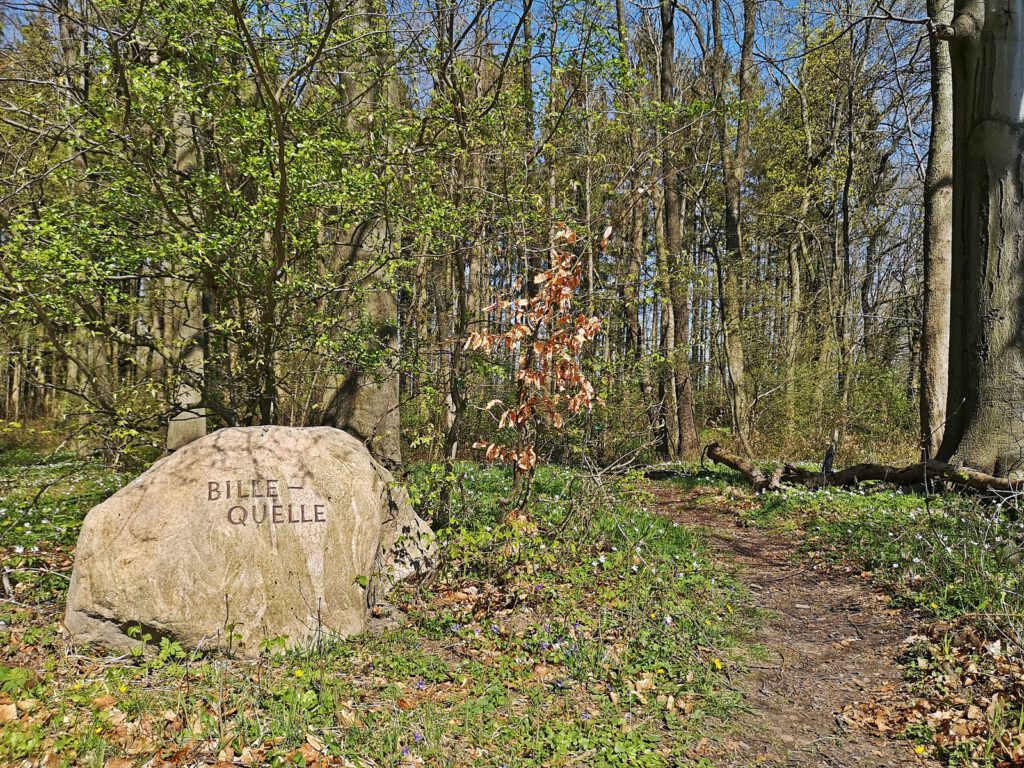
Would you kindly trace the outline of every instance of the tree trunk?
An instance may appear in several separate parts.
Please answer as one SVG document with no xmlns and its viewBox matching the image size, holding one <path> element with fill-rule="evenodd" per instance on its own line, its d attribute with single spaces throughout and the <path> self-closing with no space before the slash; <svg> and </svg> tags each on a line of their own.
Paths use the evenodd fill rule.
<svg viewBox="0 0 1024 768">
<path fill-rule="evenodd" d="M 322 412 L 321 423 L 342 429 L 362 440 L 373 455 L 393 470 L 401 466 L 400 434 L 397 303 L 392 287 L 378 274 L 387 259 L 386 252 L 393 242 L 383 222 L 358 226 L 348 242 L 339 244 L 340 251 L 348 257 L 338 261 L 366 269 L 367 264 L 374 264 L 375 270 L 355 289 L 361 293 L 361 303 L 367 319 L 377 331 L 371 342 L 377 352 L 384 352 L 385 361 L 375 370 L 364 370 L 356 365 L 344 375 L 336 377 L 328 392 Z"/>
<path fill-rule="evenodd" d="M 789 435 L 795 435 L 796 427 L 797 366 L 799 349 L 800 308 L 802 301 L 801 269 L 798 251 L 806 247 L 804 237 L 802 222 L 796 241 L 790 244 L 788 250 L 789 301 L 787 316 L 786 341 L 786 369 L 785 392 L 786 428 Z"/>
<path fill-rule="evenodd" d="M 175 336 L 170 342 L 178 352 L 174 375 L 175 394 L 174 399 L 174 411 L 168 423 L 165 446 L 168 451 L 173 451 L 204 436 L 207 430 L 206 410 L 203 404 L 204 399 L 205 357 L 202 341 L 205 325 L 202 289 L 196 284 L 183 283 L 178 278 L 170 278 L 173 282 L 170 292 L 181 306 L 172 306 L 168 314 L 172 316 Z M 175 172 L 183 178 L 189 176 L 196 168 L 198 161 L 198 150 L 190 117 L 183 112 L 174 115 L 175 157 Z"/>
<path fill-rule="evenodd" d="M 374 370 L 365 370 L 357 364 L 343 375 L 337 375 L 325 394 L 320 423 L 340 428 L 361 439 L 374 457 L 394 471 L 401 466 L 398 304 L 393 281 L 387 275 L 389 263 L 396 257 L 395 248 L 402 241 L 385 215 L 380 218 L 366 221 L 338 235 L 335 245 L 339 274 L 362 274 L 359 284 L 352 285 L 362 312 L 375 333 L 368 341 L 374 351 L 381 354 L 380 363 Z M 396 103 L 398 96 L 395 83 L 391 77 L 378 77 L 370 66 L 364 71 L 356 69 L 345 76 L 344 87 L 350 98 L 356 94 L 348 118 L 350 131 L 370 133 L 374 110 L 382 105 Z M 362 0 L 368 31 L 383 32 L 386 18 L 377 0 Z M 368 50 L 365 55 L 378 57 L 377 65 L 384 71 L 385 52 Z"/>
<path fill-rule="evenodd" d="M 855 336 L 849 332 L 852 264 L 852 196 L 857 157 L 855 103 L 854 96 L 855 82 L 854 65 L 857 60 L 854 49 L 855 42 L 850 36 L 850 67 L 846 98 L 847 111 L 846 116 L 845 166 L 840 208 L 841 224 L 839 232 L 840 244 L 836 266 L 838 277 L 836 284 L 838 299 L 834 296 L 832 300 L 835 318 L 838 369 L 836 379 L 840 408 L 845 410 L 849 392 L 849 376 Z"/>
<path fill-rule="evenodd" d="M 738 442 L 745 452 L 751 453 L 749 440 L 750 406 L 745 372 L 746 364 L 740 323 L 742 302 L 739 273 L 745 266 L 741 213 L 742 193 L 747 148 L 749 143 L 749 118 L 744 108 L 736 120 L 735 139 L 730 140 L 726 106 L 723 102 L 719 106 L 719 138 L 721 149 L 724 180 L 725 214 L 725 254 L 718 258 L 718 267 L 724 350 L 727 369 L 732 421 Z M 743 0 L 743 27 L 738 76 L 738 103 L 744 105 L 750 95 L 750 87 L 754 72 L 753 48 L 756 31 L 756 3 L 752 0 Z M 714 46 L 718 84 L 717 88 L 724 89 L 726 77 L 726 58 L 721 25 L 721 0 L 714 0 L 712 7 Z"/>
<path fill-rule="evenodd" d="M 655 370 L 657 377 L 657 400 L 660 405 L 659 422 L 661 426 L 660 445 L 665 457 L 670 459 L 678 456 L 680 449 L 680 435 L 678 429 L 674 363 L 675 356 L 674 309 L 670 300 L 672 281 L 669 250 L 666 241 L 666 198 L 663 187 L 653 190 L 654 214 L 653 226 L 654 230 L 656 262 L 655 291 L 652 297 L 652 348 L 651 353 L 655 360 L 665 360 L 666 364 L 658 364 Z"/>
<path fill-rule="evenodd" d="M 28 348 L 25 344 L 19 350 L 11 349 L 9 359 L 10 381 L 7 389 L 8 397 L 6 408 L 5 419 L 16 422 L 21 419 L 21 394 L 23 383 L 22 375 L 25 362 L 25 355 Z"/>
<path fill-rule="evenodd" d="M 957 488 L 1001 494 L 1020 493 L 1024 486 L 1020 481 L 997 477 L 975 470 L 959 468 L 937 460 L 924 461 L 904 467 L 865 463 L 854 465 L 836 472 L 830 470 L 816 471 L 788 464 L 777 465 L 769 475 L 750 461 L 726 450 L 717 443 L 712 443 L 706 449 L 706 455 L 713 461 L 729 467 L 744 475 L 756 491 L 781 491 L 783 483 L 819 487 L 851 487 L 863 482 L 882 482 L 897 485 L 921 485 L 941 481 Z"/>
<path fill-rule="evenodd" d="M 953 91 L 954 192 L 950 364 L 946 430 L 939 455 L 997 475 L 1019 470 L 1024 440 L 1024 262 L 1022 235 L 1024 226 L 1024 11 L 973 0 L 958 0 L 952 26 L 940 28 L 939 34 L 950 38 Z"/>
<path fill-rule="evenodd" d="M 677 453 L 683 457 L 692 458 L 700 448 L 693 412 L 693 394 L 689 363 L 690 334 L 688 325 L 690 296 L 687 275 L 683 274 L 682 221 L 683 210 L 676 159 L 672 155 L 672 143 L 666 136 L 662 142 L 664 204 L 663 208 L 667 271 L 667 292 L 666 301 L 670 302 L 670 327 L 667 336 L 671 374 L 672 395 L 668 400 L 674 406 L 668 414 L 669 434 L 675 435 Z M 671 0 L 661 0 L 660 8 L 662 29 L 661 50 L 660 94 L 663 104 L 677 99 L 676 88 L 674 4 Z"/>
<path fill-rule="evenodd" d="M 921 341 L 920 394 L 920 421 L 922 458 L 935 458 L 941 444 L 945 425 L 949 358 L 950 296 L 953 204 L 952 199 L 953 146 L 952 125 L 952 79 L 948 46 L 931 34 L 929 43 L 931 71 L 930 97 L 931 101 L 931 130 L 924 189 L 923 268 L 924 275 Z M 947 0 L 928 0 L 928 13 L 935 23 L 948 24 L 953 14 Z"/>
<path fill-rule="evenodd" d="M 625 293 L 625 316 L 627 335 L 627 347 L 631 354 L 639 384 L 641 399 L 645 406 L 652 434 L 658 447 L 663 445 L 662 422 L 648 363 L 645 359 L 645 341 L 640 315 L 641 285 L 645 243 L 644 230 L 644 198 L 635 190 L 632 194 L 631 229 L 628 247 Z"/>
</svg>

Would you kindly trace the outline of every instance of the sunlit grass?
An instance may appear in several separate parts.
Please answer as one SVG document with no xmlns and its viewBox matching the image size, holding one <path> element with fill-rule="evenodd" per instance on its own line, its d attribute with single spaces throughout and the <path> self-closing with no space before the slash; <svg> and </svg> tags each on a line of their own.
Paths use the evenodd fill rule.
<svg viewBox="0 0 1024 768">
<path fill-rule="evenodd" d="M 405 616 L 405 625 L 337 641 L 303 652 L 282 653 L 270 642 L 259 662 L 190 653 L 173 642 L 152 643 L 148 653 L 113 658 L 97 650 L 69 648 L 59 630 L 74 541 L 86 511 L 127 480 L 96 464 L 67 459 L 48 464 L 0 466 L 3 491 L 0 556 L 12 592 L 0 605 L 0 618 L 9 626 L 0 649 L 0 701 L 16 707 L 16 717 L 0 731 L 0 762 L 50 760 L 53 765 L 101 765 L 114 758 L 140 764 L 154 757 L 194 762 L 224 760 L 273 764 L 539 766 L 555 765 L 662 766 L 685 764 L 692 746 L 726 717 L 737 697 L 724 682 L 739 653 L 736 634 L 742 629 L 744 597 L 734 581 L 713 564 L 699 535 L 644 510 L 644 496 L 627 481 L 600 490 L 569 470 L 543 469 L 529 527 L 513 530 L 501 522 L 498 500 L 508 491 L 508 474 L 472 465 L 459 466 L 454 526 L 443 538 L 445 566 L 430 590 L 404 587 L 393 598 Z M 422 465 L 411 472 L 412 496 L 426 508 L 437 487 L 439 468 Z"/>
</svg>

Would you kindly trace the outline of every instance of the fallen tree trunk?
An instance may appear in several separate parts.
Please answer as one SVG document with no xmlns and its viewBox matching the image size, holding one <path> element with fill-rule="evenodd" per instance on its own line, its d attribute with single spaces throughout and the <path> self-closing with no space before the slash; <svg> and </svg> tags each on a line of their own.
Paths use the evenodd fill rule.
<svg viewBox="0 0 1024 768">
<path fill-rule="evenodd" d="M 705 449 L 705 453 L 711 460 L 729 467 L 739 472 L 745 476 L 756 491 L 767 490 L 781 490 L 781 479 L 785 468 L 778 466 L 768 477 L 754 464 L 741 456 L 729 452 L 716 442 L 711 444 Z"/>
<path fill-rule="evenodd" d="M 1024 490 L 1024 481 L 993 476 L 967 467 L 958 467 L 935 460 L 919 462 L 902 468 L 888 465 L 861 463 L 836 472 L 817 472 L 788 464 L 777 466 L 769 476 L 747 459 L 726 450 L 719 443 L 713 443 L 705 449 L 705 455 L 714 462 L 727 466 L 743 474 L 755 490 L 780 491 L 784 482 L 812 487 L 851 487 L 863 482 L 879 481 L 902 486 L 929 483 L 940 479 L 950 486 L 984 492 L 1013 493 Z"/>
</svg>

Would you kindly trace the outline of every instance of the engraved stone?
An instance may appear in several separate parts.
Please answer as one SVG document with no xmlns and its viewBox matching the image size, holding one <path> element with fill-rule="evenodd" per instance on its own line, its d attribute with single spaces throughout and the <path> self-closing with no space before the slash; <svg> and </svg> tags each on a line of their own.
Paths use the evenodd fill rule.
<svg viewBox="0 0 1024 768">
<path fill-rule="evenodd" d="M 356 634 L 363 629 L 369 610 L 399 580 L 428 572 L 432 567 L 432 535 L 388 471 L 374 461 L 360 440 L 334 428 L 251 427 L 222 429 L 189 444 L 159 462 L 87 514 L 79 540 L 64 624 L 74 639 L 122 651 L 139 642 L 133 635 L 149 634 L 154 641 L 167 636 L 190 648 L 230 647 L 243 655 L 257 655 L 262 641 L 283 638 L 288 646 L 307 645 L 325 637 Z"/>
</svg>

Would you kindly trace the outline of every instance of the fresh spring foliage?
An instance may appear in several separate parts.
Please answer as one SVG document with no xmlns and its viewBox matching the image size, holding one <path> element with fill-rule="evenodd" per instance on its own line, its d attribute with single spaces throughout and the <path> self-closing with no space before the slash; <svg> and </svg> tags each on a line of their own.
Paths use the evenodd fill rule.
<svg viewBox="0 0 1024 768">
<path fill-rule="evenodd" d="M 404 443 L 439 461 L 479 439 L 505 444 L 481 407 L 517 401 L 518 352 L 463 357 L 461 347 L 471 332 L 505 333 L 516 319 L 494 303 L 551 266 L 560 221 L 577 233 L 581 278 L 576 307 L 602 324 L 583 355 L 589 381 L 613 406 L 536 439 L 538 454 L 564 455 L 582 443 L 599 458 L 693 454 L 700 428 L 748 430 L 755 449 L 807 458 L 839 427 L 852 448 L 903 457 L 915 431 L 921 295 L 920 170 L 926 149 L 927 55 L 915 25 L 877 20 L 847 27 L 848 18 L 874 15 L 872 3 L 767 6 L 756 2 L 638 3 L 583 0 L 457 3 L 211 0 L 22 1 L 0 5 L 0 292 L 0 419 L 32 425 L 52 423 L 112 458 L 143 463 L 187 395 L 201 402 L 211 426 L 270 423 L 299 425 L 329 422 L 331 398 L 355 379 L 396 382 Z M 741 38 L 755 30 L 758 56 L 743 64 Z"/>
</svg>

